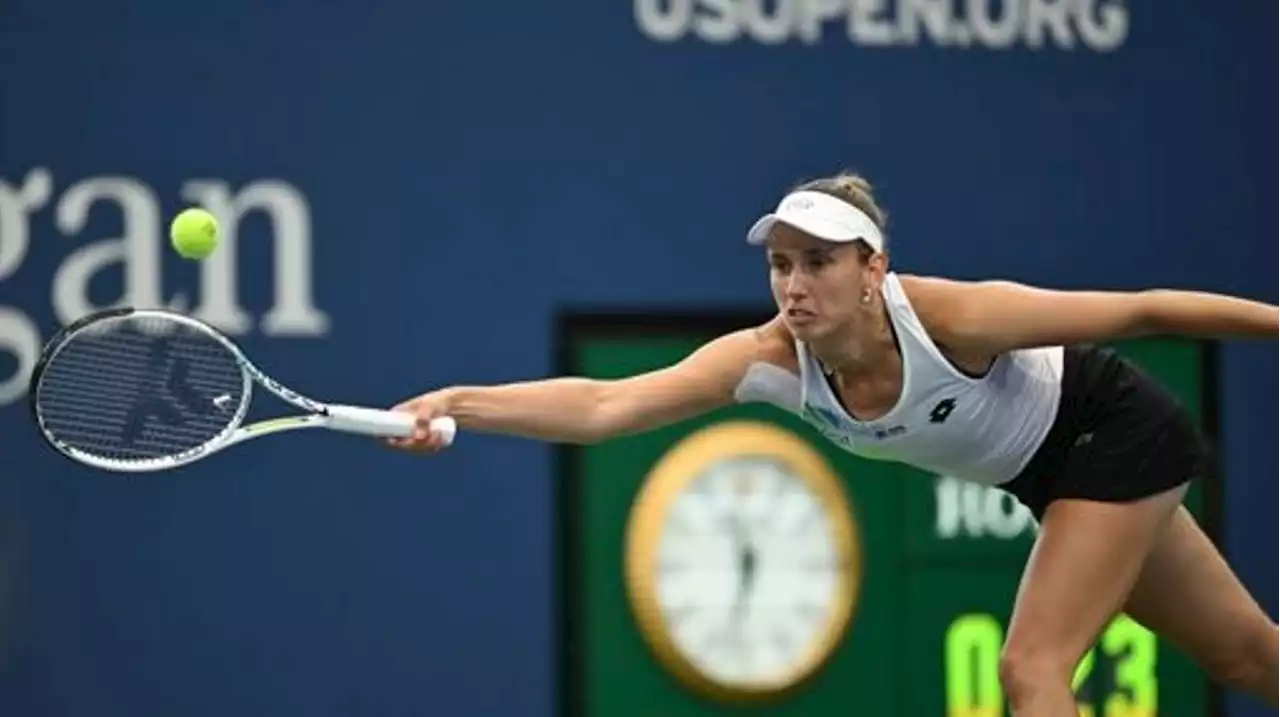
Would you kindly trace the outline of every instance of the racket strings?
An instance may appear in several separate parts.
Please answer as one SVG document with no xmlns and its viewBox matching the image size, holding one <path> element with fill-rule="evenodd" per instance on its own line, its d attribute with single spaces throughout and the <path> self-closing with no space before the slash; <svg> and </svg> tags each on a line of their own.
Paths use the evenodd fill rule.
<svg viewBox="0 0 1280 717">
<path fill-rule="evenodd" d="M 162 317 L 137 315 L 99 322 L 68 338 L 45 368 L 36 397 L 37 410 L 46 433 L 66 447 L 107 460 L 136 461 L 177 455 L 211 442 L 233 425 L 245 399 L 243 374 L 234 354 L 209 333 Z"/>
</svg>

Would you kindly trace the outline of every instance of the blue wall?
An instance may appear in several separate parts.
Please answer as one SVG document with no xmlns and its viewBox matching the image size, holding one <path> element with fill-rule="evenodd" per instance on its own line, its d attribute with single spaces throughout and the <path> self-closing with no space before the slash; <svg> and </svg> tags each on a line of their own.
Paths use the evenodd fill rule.
<svg viewBox="0 0 1280 717">
<path fill-rule="evenodd" d="M 534 443 L 470 435 L 435 461 L 394 455 L 361 440 L 307 435 L 252 443 L 178 475 L 125 480 L 77 469 L 39 446 L 17 394 L 19 358 L 80 311 L 126 298 L 144 304 L 176 302 L 234 331 L 267 371 L 322 398 L 384 405 L 437 384 L 522 379 L 551 371 L 553 314 L 561 307 L 762 306 L 768 299 L 761 256 L 741 241 L 746 225 L 792 181 L 850 166 L 870 174 L 890 208 L 897 269 L 968 277 L 1003 277 L 1057 287 L 1182 287 L 1224 291 L 1276 302 L 1275 182 L 1268 154 L 1273 102 L 1255 86 L 1257 67 L 1270 67 L 1272 5 L 1087 1 L 1046 26 L 1040 0 L 991 4 L 1021 8 L 1004 43 L 978 20 L 916 22 L 915 3 L 839 3 L 771 1 L 693 0 L 534 3 L 248 2 L 10 0 L 0 14 L 0 519 L 18 556 L 14 640 L 0 651 L 2 715 L 518 715 L 549 717 L 554 710 L 550 449 Z M 1276 610 L 1276 346 L 1228 345 L 1221 365 L 1230 559 L 1274 617 Z M 203 267 L 179 261 L 162 245 L 166 217 L 193 200 L 248 210 L 238 228 L 238 255 Z M 805 13 L 830 4 L 829 19 Z"/>
</svg>

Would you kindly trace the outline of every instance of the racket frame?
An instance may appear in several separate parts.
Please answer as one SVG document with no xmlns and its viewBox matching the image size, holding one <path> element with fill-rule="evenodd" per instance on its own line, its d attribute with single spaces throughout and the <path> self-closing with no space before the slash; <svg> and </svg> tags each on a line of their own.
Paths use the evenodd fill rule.
<svg viewBox="0 0 1280 717">
<path fill-rule="evenodd" d="M 167 310 L 117 307 L 95 312 L 72 322 L 56 333 L 46 344 L 34 368 L 28 384 L 29 407 L 43 439 L 62 455 L 81 463 L 113 472 L 139 473 L 173 469 L 209 456 L 240 442 L 270 434 L 301 429 L 320 428 L 375 437 L 409 437 L 416 429 L 416 418 L 410 414 L 355 406 L 322 403 L 290 389 L 272 378 L 251 362 L 242 350 L 219 330 L 206 322 Z M 82 332 L 103 320 L 117 320 L 131 316 L 157 318 L 182 324 L 216 340 L 231 354 L 242 372 L 242 397 L 236 412 L 223 431 L 200 445 L 174 455 L 144 459 L 118 460 L 92 455 L 60 441 L 47 430 L 39 406 L 39 392 L 44 372 L 60 351 Z M 243 425 L 252 401 L 254 384 L 261 386 L 283 401 L 304 412 L 296 415 L 283 415 Z M 430 427 L 443 435 L 446 443 L 451 443 L 456 431 L 456 424 L 452 418 L 445 417 L 432 420 Z"/>
</svg>

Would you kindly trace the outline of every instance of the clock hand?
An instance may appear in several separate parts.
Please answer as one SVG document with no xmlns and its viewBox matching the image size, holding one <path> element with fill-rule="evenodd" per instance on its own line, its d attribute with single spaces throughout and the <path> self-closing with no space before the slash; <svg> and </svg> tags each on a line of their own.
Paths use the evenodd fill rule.
<svg viewBox="0 0 1280 717">
<path fill-rule="evenodd" d="M 739 588 L 736 594 L 732 612 L 735 624 L 740 623 L 747 599 L 754 585 L 755 580 L 756 554 L 739 517 L 735 514 L 731 520 L 738 547 Z"/>
</svg>

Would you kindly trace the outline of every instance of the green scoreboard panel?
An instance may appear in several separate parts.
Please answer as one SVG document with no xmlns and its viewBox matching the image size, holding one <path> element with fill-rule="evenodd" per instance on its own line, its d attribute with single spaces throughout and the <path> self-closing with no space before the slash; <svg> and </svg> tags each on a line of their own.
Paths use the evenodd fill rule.
<svg viewBox="0 0 1280 717">
<path fill-rule="evenodd" d="M 572 717 L 687 717 L 711 715 L 822 715 L 1000 717 L 1008 714 L 997 676 L 997 662 L 1021 570 L 1034 538 L 1035 525 L 1028 512 L 1000 492 L 890 463 L 867 461 L 839 450 L 796 418 L 769 406 L 739 406 L 664 429 L 588 447 L 562 447 L 558 469 L 561 580 L 562 708 Z M 688 690 L 659 664 L 639 630 L 627 599 L 624 578 L 624 534 L 635 497 L 652 466 L 680 439 L 713 423 L 739 418 L 762 420 L 790 429 L 820 452 L 841 475 L 856 519 L 863 556 L 863 574 L 852 624 L 836 654 L 811 682 L 783 701 L 764 704 L 720 704 Z M 1218 693 L 1188 659 L 1124 615 L 1106 628 L 1075 674 L 1080 713 L 1092 717 L 1197 717 L 1217 713 Z M 559 369 L 562 373 L 602 378 L 627 376 L 672 364 L 715 336 L 760 322 L 760 316 L 653 316 L 571 316 L 561 325 Z M 1148 339 L 1117 344 L 1115 348 L 1175 390 L 1214 436 L 1213 353 L 1209 344 L 1175 339 Z M 1214 537 L 1218 484 L 1210 480 L 1194 486 L 1187 504 Z"/>
</svg>

